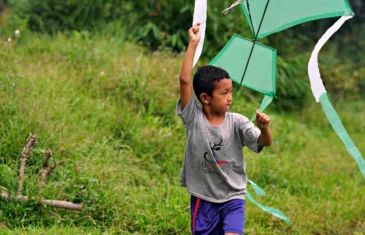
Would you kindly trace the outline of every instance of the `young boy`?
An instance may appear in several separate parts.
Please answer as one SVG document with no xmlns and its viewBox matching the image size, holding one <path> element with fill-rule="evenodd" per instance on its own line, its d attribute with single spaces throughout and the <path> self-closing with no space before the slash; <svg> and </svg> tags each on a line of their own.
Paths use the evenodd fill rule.
<svg viewBox="0 0 365 235">
<path fill-rule="evenodd" d="M 266 114 L 256 111 L 256 123 L 258 128 L 247 118 L 239 114 L 228 112 L 232 102 L 232 81 L 225 70 L 212 66 L 200 67 L 194 76 L 193 84 L 191 80 L 194 54 L 200 39 L 199 24 L 195 24 L 189 31 L 190 40 L 183 63 L 180 75 L 180 99 L 177 105 L 176 112 L 182 119 L 187 133 L 187 138 L 184 161 L 180 179 L 180 185 L 187 188 L 188 193 L 191 194 L 191 229 L 193 235 L 214 234 L 223 234 L 228 235 L 243 234 L 245 217 L 244 208 L 245 189 L 247 184 L 242 147 L 246 146 L 256 152 L 260 152 L 264 146 L 271 146 L 272 139 L 269 127 L 270 118 Z M 192 89 L 200 102 L 201 106 L 196 103 Z"/>
</svg>

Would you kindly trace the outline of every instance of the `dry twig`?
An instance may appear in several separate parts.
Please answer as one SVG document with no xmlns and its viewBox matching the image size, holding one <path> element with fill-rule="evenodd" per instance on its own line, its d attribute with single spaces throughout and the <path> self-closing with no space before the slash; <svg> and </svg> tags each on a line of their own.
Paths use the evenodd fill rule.
<svg viewBox="0 0 365 235">
<path fill-rule="evenodd" d="M 54 200 L 41 199 L 39 203 L 49 205 L 54 207 L 68 209 L 81 211 L 82 209 L 82 204 L 77 204 L 70 202 L 66 201 Z M 29 199 L 29 197 L 28 196 L 18 195 L 16 198 L 17 201 L 27 202 Z M 9 194 L 7 192 L 3 192 L 2 194 L 1 192 L 1 198 L 8 201 L 9 200 L 11 199 Z"/>
<path fill-rule="evenodd" d="M 51 169 L 50 167 L 49 169 L 49 161 L 52 156 L 52 153 L 50 149 L 47 149 L 45 157 L 43 162 L 43 166 L 41 176 L 39 187 L 39 195 L 41 196 L 43 192 L 47 177 L 51 174 L 56 166 L 55 161 L 54 164 Z"/>
<path fill-rule="evenodd" d="M 20 168 L 19 177 L 19 182 L 17 195 L 14 200 L 25 202 L 29 200 L 28 196 L 22 196 L 23 180 L 26 162 L 28 156 L 33 147 L 37 144 L 38 138 L 37 136 L 31 136 L 27 138 L 27 142 L 22 152 Z M 47 149 L 46 155 L 44 160 L 43 165 L 40 183 L 39 188 L 40 186 L 40 196 L 43 192 L 44 186 L 47 178 L 53 171 L 57 165 L 56 161 L 54 160 L 52 165 L 53 166 L 49 167 L 49 160 L 52 156 L 52 153 L 50 149 Z M 52 206 L 54 207 L 74 210 L 78 210 L 78 211 L 82 210 L 82 204 L 77 204 L 70 202 L 66 201 L 54 200 L 48 200 L 40 197 L 39 202 L 39 203 Z M 7 201 L 11 199 L 10 194 L 6 188 L 0 185 L 1 192 L 0 199 L 3 199 Z"/>
<path fill-rule="evenodd" d="M 19 175 L 18 186 L 18 190 L 17 195 L 21 195 L 22 194 L 23 184 L 23 180 L 26 162 L 28 156 L 33 147 L 37 144 L 38 138 L 37 136 L 29 136 L 27 140 L 27 142 L 24 148 L 23 149 L 21 159 Z"/>
</svg>

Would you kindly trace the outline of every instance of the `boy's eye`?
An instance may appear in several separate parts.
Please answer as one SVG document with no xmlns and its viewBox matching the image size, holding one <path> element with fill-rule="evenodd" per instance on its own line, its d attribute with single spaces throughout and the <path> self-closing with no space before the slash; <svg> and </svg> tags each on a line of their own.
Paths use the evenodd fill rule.
<svg viewBox="0 0 365 235">
<path fill-rule="evenodd" d="M 223 95 L 227 95 L 228 93 L 232 93 L 234 91 L 232 90 L 228 91 L 226 91 L 221 94 Z"/>
</svg>

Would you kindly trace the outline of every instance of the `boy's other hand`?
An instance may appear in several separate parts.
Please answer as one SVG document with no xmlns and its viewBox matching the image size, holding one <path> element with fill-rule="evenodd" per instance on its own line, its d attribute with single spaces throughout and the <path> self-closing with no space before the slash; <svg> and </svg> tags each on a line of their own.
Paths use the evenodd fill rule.
<svg viewBox="0 0 365 235">
<path fill-rule="evenodd" d="M 193 27 L 191 27 L 188 32 L 189 33 L 190 41 L 190 42 L 197 43 L 195 44 L 199 43 L 201 37 L 200 28 L 200 23 L 195 24 Z"/>
<path fill-rule="evenodd" d="M 257 108 L 256 113 L 256 124 L 261 131 L 266 131 L 268 129 L 270 121 L 270 117 L 264 113 L 260 112 Z"/>
</svg>

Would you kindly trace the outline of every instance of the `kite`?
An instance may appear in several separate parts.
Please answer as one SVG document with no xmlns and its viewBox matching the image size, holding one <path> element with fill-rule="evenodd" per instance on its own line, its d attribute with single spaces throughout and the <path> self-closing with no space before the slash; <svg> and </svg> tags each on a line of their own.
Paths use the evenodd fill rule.
<svg viewBox="0 0 365 235">
<path fill-rule="evenodd" d="M 364 178 L 365 178 L 365 162 L 361 154 L 348 134 L 337 113 L 330 102 L 321 78 L 318 66 L 318 53 L 323 46 L 329 39 L 346 21 L 354 16 L 351 6 L 347 0 L 244 0 L 238 0 L 222 12 L 222 14 L 228 14 L 229 10 L 237 6 L 240 6 L 245 16 L 253 35 L 253 39 L 247 39 L 236 34 L 234 34 L 228 42 L 209 64 L 225 69 L 230 75 L 233 81 L 250 89 L 252 89 L 265 95 L 260 107 L 260 111 L 263 111 L 272 101 L 276 96 L 276 49 L 268 47 L 257 42 L 257 40 L 286 29 L 305 22 L 327 18 L 340 17 L 325 33 L 320 39 L 316 45 L 311 55 L 308 65 L 308 72 L 311 89 L 316 101 L 321 103 L 323 111 L 332 127 L 344 144 L 347 150 L 357 163 Z M 206 27 L 207 9 L 207 0 L 195 0 L 194 16 L 193 24 L 200 22 L 202 26 L 201 31 L 201 40 L 194 58 L 194 67 L 202 52 Z M 289 220 L 283 213 L 276 209 L 260 205 L 247 190 L 247 198 L 252 202 L 265 211 L 284 220 L 290 224 Z M 256 194 L 260 196 L 264 194 L 263 190 L 253 182 L 249 181 Z"/>
</svg>

